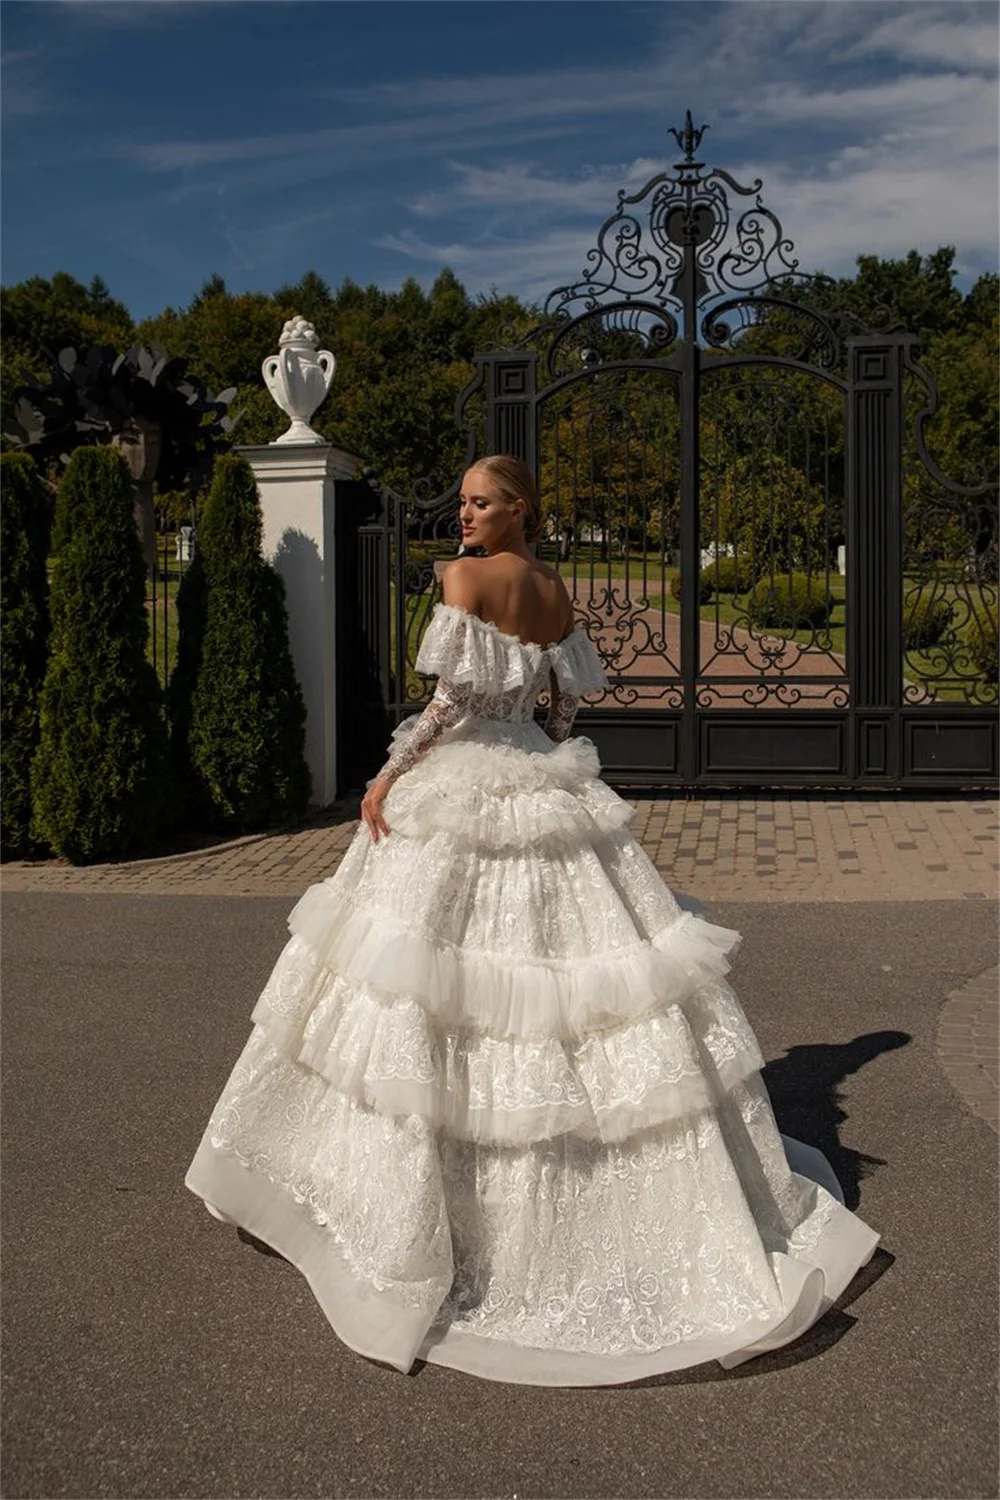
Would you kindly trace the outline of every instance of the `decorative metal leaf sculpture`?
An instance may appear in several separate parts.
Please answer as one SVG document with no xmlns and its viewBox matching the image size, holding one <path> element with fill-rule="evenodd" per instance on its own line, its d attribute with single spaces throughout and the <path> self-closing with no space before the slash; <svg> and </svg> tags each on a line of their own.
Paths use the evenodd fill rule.
<svg viewBox="0 0 1000 1500">
<path fill-rule="evenodd" d="M 156 567 L 153 482 L 166 489 L 198 488 L 208 479 L 215 455 L 230 445 L 230 434 L 241 413 L 230 413 L 235 387 L 214 396 L 199 378 L 188 373 L 185 358 L 171 358 L 161 346 L 134 345 L 121 354 L 112 346 L 94 345 L 80 352 L 68 346 L 49 358 L 52 373 L 46 382 L 30 380 L 13 393 L 14 423 L 3 435 L 14 446 L 31 450 L 42 467 L 65 464 L 75 447 L 113 442 L 126 455 L 136 487 L 136 520 L 149 566 Z"/>
<path fill-rule="evenodd" d="M 134 345 L 122 354 L 111 346 L 94 345 L 82 351 L 66 347 L 50 357 L 51 373 L 47 381 L 30 380 L 13 393 L 14 422 L 3 435 L 12 445 L 33 450 L 42 463 L 59 462 L 79 445 L 113 441 L 140 419 L 161 429 L 161 453 L 155 477 L 164 488 L 179 488 L 205 481 L 216 453 L 229 445 L 229 436 L 240 414 L 230 412 L 235 387 L 214 396 L 198 377 L 188 373 L 186 358 L 171 358 L 161 346 Z"/>
</svg>

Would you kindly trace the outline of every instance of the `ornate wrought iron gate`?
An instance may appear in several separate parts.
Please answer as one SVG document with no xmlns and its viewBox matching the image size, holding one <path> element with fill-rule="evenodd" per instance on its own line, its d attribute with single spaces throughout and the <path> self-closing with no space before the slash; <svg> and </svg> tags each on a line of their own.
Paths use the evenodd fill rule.
<svg viewBox="0 0 1000 1500">
<path fill-rule="evenodd" d="M 993 786 L 997 775 L 997 486 L 961 487 L 937 470 L 924 438 L 937 393 L 908 332 L 860 329 L 830 302 L 830 281 L 802 274 L 761 192 L 695 160 L 702 135 L 689 116 L 676 138 L 684 159 L 631 196 L 622 191 L 578 282 L 552 292 L 535 327 L 505 331 L 497 348 L 476 358 L 477 376 L 460 400 L 457 418 L 469 431 L 468 461 L 488 451 L 518 454 L 535 466 L 547 526 L 539 552 L 562 571 L 581 618 L 604 657 L 612 687 L 582 712 L 577 727 L 596 741 L 608 779 L 620 784 L 956 788 Z M 420 635 L 440 594 L 435 564 L 456 553 L 459 476 L 448 491 L 432 499 L 371 491 L 367 519 L 345 539 L 346 579 L 357 577 L 358 677 L 350 686 L 350 765 L 369 774 L 379 762 L 387 729 L 425 702 L 430 685 L 412 670 Z"/>
</svg>

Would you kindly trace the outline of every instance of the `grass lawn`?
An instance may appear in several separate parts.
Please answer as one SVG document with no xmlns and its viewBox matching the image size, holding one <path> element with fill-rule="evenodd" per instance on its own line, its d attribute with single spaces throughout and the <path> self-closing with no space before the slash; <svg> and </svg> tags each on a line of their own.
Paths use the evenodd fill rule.
<svg viewBox="0 0 1000 1500">
<path fill-rule="evenodd" d="M 182 574 L 175 568 L 157 581 L 155 603 L 155 655 L 153 638 L 154 596 L 152 583 L 147 583 L 147 613 L 150 623 L 147 653 L 164 687 L 177 660 L 177 634 L 176 597 Z M 845 578 L 839 574 L 830 574 L 830 590 L 833 607 L 830 625 L 815 637 L 810 629 L 791 632 L 787 638 L 805 647 L 812 644 L 841 656 L 846 655 Z M 925 653 L 910 652 L 905 661 L 905 676 L 910 683 L 925 681 L 940 701 L 964 701 L 965 694 L 961 684 L 933 685 L 943 665 L 941 647 Z M 648 558 L 648 604 L 651 609 L 679 616 L 681 603 L 670 593 L 670 583 L 680 570 L 669 565 L 661 575 L 659 555 Z M 698 610 L 701 620 L 714 626 L 745 625 L 745 612 L 727 595 L 719 595 Z M 414 654 L 414 637 L 409 627 L 418 613 L 429 622 L 433 600 L 428 594 L 407 594 L 405 606 L 411 654 Z M 974 585 L 943 584 L 940 597 L 976 602 Z M 642 573 L 634 558 L 629 565 L 628 595 L 633 601 L 641 597 Z M 407 664 L 406 678 L 407 695 L 416 694 L 414 701 L 421 701 L 424 680 Z M 582 600 L 589 592 L 590 570 L 576 566 L 577 597 Z M 395 586 L 390 589 L 391 660 L 396 660 Z M 621 559 L 612 564 L 612 580 L 619 585 L 625 584 L 625 565 Z M 597 592 L 608 575 L 606 563 L 603 574 L 595 567 L 594 580 Z M 561 569 L 566 584 L 572 586 L 572 571 Z M 903 591 L 916 587 L 917 580 L 907 580 Z M 624 599 L 624 588 L 615 590 Z"/>
<path fill-rule="evenodd" d="M 809 628 L 783 633 L 787 641 L 846 657 L 846 576 L 831 572 L 828 589 L 832 603 L 829 625 L 815 633 Z M 904 676 L 907 683 L 925 682 L 940 702 L 966 702 L 964 683 L 935 683 L 945 664 L 945 654 L 940 646 L 926 652 L 910 651 L 905 657 Z M 672 565 L 661 571 L 659 554 L 647 558 L 648 604 L 653 610 L 680 615 L 680 603 L 670 591 L 670 583 L 681 571 Z M 746 627 L 746 611 L 727 594 L 719 594 L 699 609 L 700 620 L 713 625 Z M 985 612 L 985 603 L 977 586 L 970 584 L 941 584 L 935 592 L 937 598 L 958 598 L 966 609 L 970 600 Z M 429 621 L 432 603 L 426 594 L 406 596 L 407 633 L 412 649 L 413 636 L 408 627 L 419 609 Z M 642 558 L 629 560 L 628 596 L 633 601 L 642 598 Z M 590 568 L 583 568 L 578 561 L 576 572 L 576 597 L 582 601 L 590 591 Z M 617 560 L 611 564 L 613 583 L 623 584 L 626 576 L 625 561 Z M 407 663 L 407 694 L 419 690 L 423 681 Z M 594 566 L 595 593 L 599 594 L 608 577 L 606 562 L 602 571 Z M 904 599 L 919 586 L 920 579 L 904 578 Z M 393 602 L 391 619 L 392 651 L 395 660 L 394 588 L 391 592 Z M 559 571 L 572 591 L 573 570 L 562 567 Z M 825 575 L 819 574 L 816 581 L 825 585 Z M 625 589 L 615 590 L 624 602 Z"/>
</svg>

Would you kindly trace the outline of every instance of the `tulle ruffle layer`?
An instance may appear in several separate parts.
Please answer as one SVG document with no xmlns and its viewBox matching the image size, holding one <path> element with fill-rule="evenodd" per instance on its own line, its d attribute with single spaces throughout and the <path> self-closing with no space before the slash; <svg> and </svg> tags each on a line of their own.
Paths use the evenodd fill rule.
<svg viewBox="0 0 1000 1500">
<path fill-rule="evenodd" d="M 763 1066 L 756 1040 L 731 990 L 720 983 L 689 992 L 685 1005 L 662 1001 L 647 1014 L 569 1040 L 549 1035 L 501 1036 L 450 1028 L 422 1001 L 325 968 L 301 937 L 291 939 L 252 1017 L 281 1055 L 312 1070 L 342 1092 L 388 1115 L 415 1115 L 461 1139 L 518 1145 L 571 1133 L 590 1139 L 619 1142 L 635 1131 L 717 1104 L 733 1086 Z"/>
<path fill-rule="evenodd" d="M 496 1037 L 579 1039 L 624 1024 L 668 1004 L 684 1005 L 703 989 L 716 985 L 730 969 L 730 958 L 742 935 L 686 912 L 652 940 L 587 956 L 561 959 L 482 951 L 428 936 L 381 912 L 345 906 L 328 883 L 310 887 L 289 915 L 289 926 L 311 952 L 318 968 L 383 994 L 416 1000 L 446 1029 L 472 1030 Z"/>
<path fill-rule="evenodd" d="M 437 832 L 447 832 L 460 847 L 496 853 L 520 853 L 543 845 L 547 853 L 578 847 L 627 826 L 634 817 L 634 808 L 597 777 L 597 752 L 589 740 L 578 738 L 542 751 L 501 743 L 482 743 L 460 739 L 444 742 L 392 787 L 385 808 L 390 828 L 411 838 L 426 838 Z"/>
<path fill-rule="evenodd" d="M 779 1136 L 759 1077 L 735 1087 L 722 1105 L 611 1145 L 569 1135 L 537 1145 L 499 1147 L 455 1139 L 413 1117 L 393 1118 L 370 1109 L 280 1056 L 260 1029 L 254 1031 L 224 1091 L 185 1180 L 206 1203 L 275 1247 L 303 1271 L 339 1336 L 356 1349 L 407 1370 L 417 1356 L 497 1379 L 572 1386 L 623 1381 L 716 1359 L 727 1365 L 794 1339 L 837 1297 L 879 1238 L 820 1185 L 790 1167 L 792 1143 Z"/>
<path fill-rule="evenodd" d="M 533 680 L 544 658 L 555 672 L 561 691 L 578 696 L 604 689 L 608 684 L 591 642 L 579 628 L 563 641 L 547 646 L 525 643 L 500 631 L 492 622 L 485 621 L 456 606 L 438 603 L 423 637 L 415 665 L 419 673 L 443 677 L 453 684 L 471 684 L 475 693 L 509 692 Z"/>
</svg>

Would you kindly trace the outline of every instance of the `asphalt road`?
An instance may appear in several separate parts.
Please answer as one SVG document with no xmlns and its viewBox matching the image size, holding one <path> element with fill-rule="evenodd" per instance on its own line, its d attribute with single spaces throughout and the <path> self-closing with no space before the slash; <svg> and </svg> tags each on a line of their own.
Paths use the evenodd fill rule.
<svg viewBox="0 0 1000 1500">
<path fill-rule="evenodd" d="M 770 1061 L 767 1076 L 781 1127 L 826 1149 L 856 1210 L 884 1236 L 877 1258 L 842 1304 L 793 1347 L 727 1372 L 710 1365 L 627 1388 L 565 1390 L 496 1385 L 431 1365 L 403 1377 L 340 1346 L 297 1271 L 212 1220 L 181 1179 L 249 1025 L 248 1014 L 284 939 L 288 899 L 12 894 L 4 898 L 2 1494 L 7 1497 L 737 1497 L 997 1496 L 997 1140 L 963 1105 L 934 1057 L 934 1024 L 945 995 L 996 960 L 995 916 L 988 902 L 713 906 L 712 916 L 746 935 L 733 978 Z"/>
</svg>

